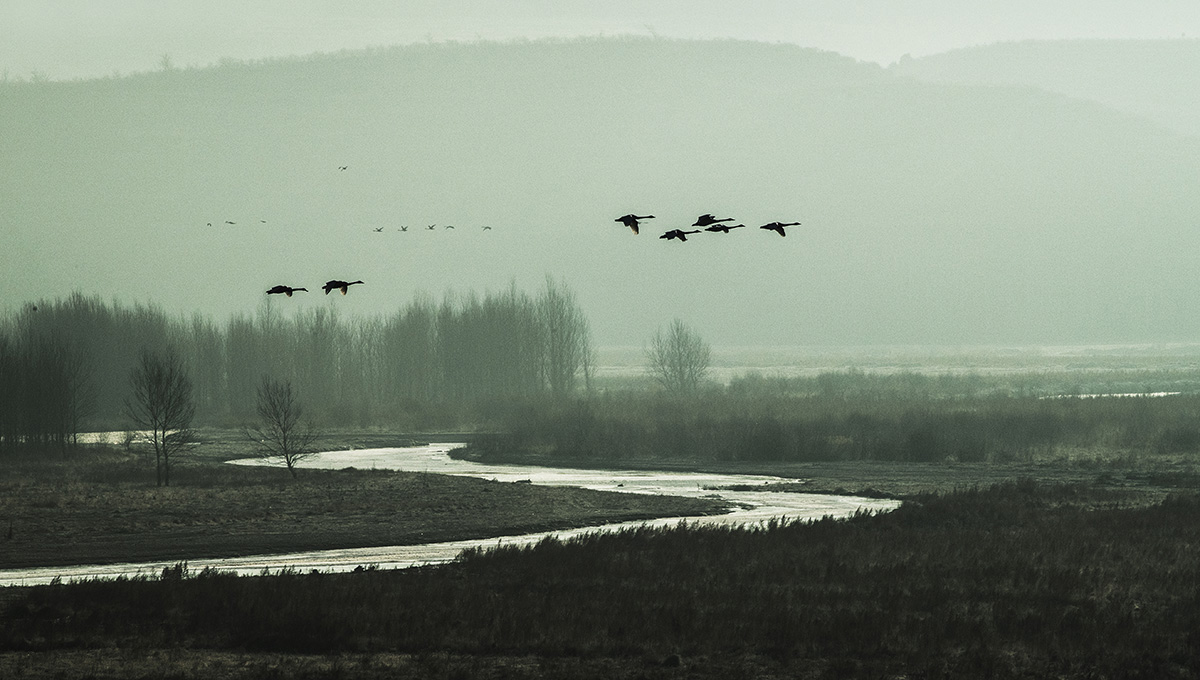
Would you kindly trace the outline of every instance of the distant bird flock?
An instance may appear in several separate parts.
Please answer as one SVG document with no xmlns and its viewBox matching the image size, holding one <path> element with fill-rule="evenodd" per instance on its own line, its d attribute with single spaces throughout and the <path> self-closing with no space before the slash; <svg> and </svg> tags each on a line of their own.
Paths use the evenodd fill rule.
<svg viewBox="0 0 1200 680">
<path fill-rule="evenodd" d="M 728 225 L 724 223 L 732 222 L 735 218 L 718 218 L 708 212 L 699 216 L 691 226 L 703 228 L 703 231 L 728 234 L 732 229 L 745 228 L 745 224 Z M 645 215 L 627 214 L 613 220 L 631 229 L 634 234 L 638 234 L 641 221 L 655 218 L 655 215 Z M 702 233 L 702 229 L 686 230 L 676 228 L 667 231 L 661 235 L 659 239 L 686 241 L 688 235 Z M 786 227 L 800 225 L 800 222 L 783 222 L 775 221 L 759 226 L 760 229 L 776 232 L 780 237 L 786 237 Z"/>
<path fill-rule="evenodd" d="M 745 228 L 746 224 L 727 224 L 735 220 L 730 217 L 717 217 L 710 212 L 698 216 L 691 229 L 672 228 L 659 235 L 659 239 L 686 242 L 690 236 L 706 232 L 728 234 L 734 229 Z M 641 215 L 630 213 L 613 220 L 630 229 L 634 235 L 639 235 L 643 221 L 655 219 L 655 215 Z M 339 290 L 344 297 L 351 285 L 363 284 L 363 280 L 347 281 L 335 279 L 326 282 L 322 287 L 327 296 L 332 290 Z M 800 222 L 788 222 L 772 221 L 757 228 L 774 232 L 781 237 L 786 237 L 786 227 L 800 226 Z M 278 284 L 265 291 L 267 295 L 281 294 L 291 298 L 295 292 L 308 292 L 307 288 Z M 426 225 L 425 231 L 438 231 L 437 223 Z M 409 225 L 400 225 L 397 232 L 409 232 Z M 384 227 L 370 227 L 373 233 L 383 233 Z M 443 230 L 454 230 L 456 225 L 449 224 L 441 226 Z M 336 167 L 339 172 L 348 170 L 349 165 L 340 165 Z M 481 225 L 481 230 L 486 231 L 492 230 L 491 225 Z M 237 225 L 236 221 L 224 220 L 226 225 Z M 260 223 L 266 224 L 266 220 L 259 219 Z"/>
</svg>

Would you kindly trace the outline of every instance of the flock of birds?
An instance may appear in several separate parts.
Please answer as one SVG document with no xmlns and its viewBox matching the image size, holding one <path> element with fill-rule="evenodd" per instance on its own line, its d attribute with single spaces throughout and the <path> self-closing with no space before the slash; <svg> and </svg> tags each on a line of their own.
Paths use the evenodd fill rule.
<svg viewBox="0 0 1200 680">
<path fill-rule="evenodd" d="M 688 230 L 679 228 L 671 229 L 659 236 L 660 239 L 686 242 L 689 235 L 707 232 L 727 234 L 734 229 L 745 228 L 745 224 L 727 224 L 735 220 L 729 217 L 719 218 L 709 212 L 699 216 L 691 226 L 698 228 Z M 643 220 L 655 219 L 655 215 L 639 215 L 630 213 L 613 220 L 629 228 L 638 235 Z M 349 281 L 334 279 L 326 282 L 322 287 L 327 296 L 331 291 L 338 290 L 345 296 L 350 286 L 365 283 L 361 280 Z M 786 238 L 786 227 L 799 226 L 801 222 L 784 222 L 774 221 L 757 227 L 763 230 L 772 231 Z M 309 292 L 306 287 L 296 287 L 280 284 L 272 287 L 266 291 L 266 295 L 281 294 L 291 298 L 295 292 Z M 429 224 L 424 228 L 429 231 L 437 230 L 438 224 Z M 408 225 L 401 225 L 397 231 L 406 232 L 410 229 Z M 384 232 L 384 227 L 372 227 L 373 232 L 380 233 Z M 444 230 L 456 229 L 455 225 L 443 225 Z M 337 166 L 339 171 L 347 171 L 348 165 Z M 492 230 L 492 226 L 484 225 L 480 228 L 485 231 Z M 235 226 L 236 222 L 225 220 L 226 224 Z M 259 222 L 266 223 L 265 219 Z"/>
<path fill-rule="evenodd" d="M 692 226 L 700 228 L 691 230 L 671 229 L 661 235 L 659 239 L 686 241 L 688 235 L 702 233 L 702 231 L 728 234 L 732 229 L 745 228 L 746 224 L 726 224 L 735 218 L 717 218 L 714 214 L 707 213 L 699 216 Z M 654 219 L 655 215 L 645 215 L 627 214 L 613 220 L 631 229 L 634 234 L 638 234 L 642 220 Z M 335 290 L 339 290 L 345 296 L 350 286 L 365 283 L 359 280 L 349 282 L 341 280 L 329 280 L 322 287 L 326 295 Z M 799 226 L 800 222 L 782 222 L 774 221 L 758 227 L 762 229 L 774 232 L 786 238 L 786 227 Z M 280 294 L 292 297 L 293 293 L 300 291 L 307 292 L 307 288 L 290 286 L 279 284 L 266 291 L 267 295 Z M 436 230 L 437 224 L 426 226 L 426 230 Z M 383 232 L 383 227 L 373 228 L 374 232 Z M 400 226 L 400 231 L 408 231 L 408 226 Z M 454 225 L 446 225 L 444 229 L 455 229 Z M 491 230 L 490 226 L 484 225 L 482 230 Z M 345 166 L 338 169 L 345 170 Z"/>
<path fill-rule="evenodd" d="M 659 238 L 669 240 L 675 239 L 685 243 L 688 235 L 702 233 L 702 231 L 728 234 L 732 229 L 745 228 L 746 224 L 726 224 L 735 218 L 718 218 L 711 214 L 706 213 L 699 216 L 692 226 L 702 228 L 692 230 L 672 229 L 662 234 Z M 654 218 L 654 215 L 645 215 L 627 214 L 613 220 L 631 229 L 634 234 L 638 234 L 641 221 Z M 758 228 L 778 233 L 782 237 L 786 237 L 786 227 L 800 225 L 800 222 L 783 222 L 773 221 Z"/>
<path fill-rule="evenodd" d="M 425 227 L 426 230 L 431 231 L 435 231 L 439 225 L 436 224 L 430 224 Z M 401 232 L 406 232 L 409 230 L 409 226 L 405 225 L 401 225 L 397 230 Z M 371 230 L 379 234 L 384 231 L 384 227 L 375 227 Z M 443 229 L 456 229 L 456 225 L 444 225 Z M 492 227 L 488 225 L 482 225 L 481 229 L 486 231 L 488 230 L 492 230 Z"/>
<path fill-rule="evenodd" d="M 349 282 L 340 280 L 328 280 L 323 287 L 326 296 L 333 290 L 340 290 L 341 294 L 346 296 L 349 286 L 365 283 L 361 280 Z M 292 297 L 293 293 L 299 291 L 308 292 L 306 287 L 293 287 L 285 285 L 276 285 L 265 292 L 269 295 L 274 294 L 283 294 L 288 297 Z"/>
</svg>

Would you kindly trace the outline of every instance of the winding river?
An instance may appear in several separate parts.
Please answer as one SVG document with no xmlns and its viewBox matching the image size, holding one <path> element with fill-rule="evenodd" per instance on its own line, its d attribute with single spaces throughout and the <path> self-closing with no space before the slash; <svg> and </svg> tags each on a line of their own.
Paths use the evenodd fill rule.
<svg viewBox="0 0 1200 680">
<path fill-rule="evenodd" d="M 330 550 L 296 553 L 188 560 L 189 570 L 198 571 L 208 567 L 247 575 L 289 568 L 298 570 L 349 571 L 361 565 L 376 565 L 380 568 L 401 568 L 452 561 L 465 548 L 531 544 L 551 535 L 563 538 L 586 532 L 618 530 L 625 527 L 644 525 L 672 525 L 682 521 L 718 524 L 751 524 L 774 519 L 818 519 L 824 516 L 844 517 L 861 510 L 890 510 L 898 506 L 898 501 L 827 495 L 761 491 L 712 491 L 714 487 L 737 485 L 757 486 L 787 480 L 769 476 L 671 472 L 569 469 L 507 465 L 491 465 L 451 459 L 446 453 L 462 444 L 440 443 L 425 446 L 324 452 L 302 462 L 306 468 L 380 468 L 479 477 L 501 481 L 579 487 L 617 492 L 663 494 L 694 497 L 717 494 L 741 508 L 720 516 L 676 517 L 501 537 L 414 545 Z M 32 585 L 48 583 L 57 578 L 64 580 L 156 574 L 177 560 L 158 562 L 65 566 L 0 571 L 0 585 Z M 244 465 L 263 465 L 263 459 L 242 459 L 230 463 Z"/>
</svg>

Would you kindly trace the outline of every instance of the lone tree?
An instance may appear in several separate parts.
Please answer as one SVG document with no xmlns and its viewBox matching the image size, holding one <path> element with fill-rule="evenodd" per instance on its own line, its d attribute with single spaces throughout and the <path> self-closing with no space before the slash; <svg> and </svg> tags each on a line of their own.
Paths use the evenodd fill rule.
<svg viewBox="0 0 1200 680">
<path fill-rule="evenodd" d="M 290 381 L 274 379 L 264 375 L 257 389 L 257 411 L 261 424 L 246 430 L 247 436 L 258 445 L 260 454 L 265 458 L 281 458 L 294 479 L 297 463 L 317 452 L 313 445 L 320 435 L 310 420 L 302 421 L 303 409 L 296 397 Z"/>
<path fill-rule="evenodd" d="M 660 329 L 652 339 L 650 345 L 645 352 L 651 374 L 671 393 L 682 394 L 695 391 L 707 374 L 711 359 L 711 348 L 698 334 L 679 319 L 675 319 L 665 330 Z"/>
<path fill-rule="evenodd" d="M 147 432 L 154 449 L 156 464 L 156 481 L 158 486 L 169 486 L 171 462 L 175 456 L 196 440 L 191 424 L 195 411 L 192 383 L 178 355 L 173 350 L 160 354 L 144 349 L 130 375 L 131 396 L 125 401 L 125 413 L 139 429 Z"/>
</svg>

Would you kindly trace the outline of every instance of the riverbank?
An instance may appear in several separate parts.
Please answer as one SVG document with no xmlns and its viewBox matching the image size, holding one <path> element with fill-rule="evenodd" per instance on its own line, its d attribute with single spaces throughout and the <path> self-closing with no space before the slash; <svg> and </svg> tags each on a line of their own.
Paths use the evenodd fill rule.
<svg viewBox="0 0 1200 680">
<path fill-rule="evenodd" d="M 1100 463 L 1092 457 L 1063 455 L 1053 459 L 1012 462 L 926 462 L 865 461 L 775 462 L 745 461 L 702 461 L 666 458 L 648 459 L 621 459 L 619 469 L 726 474 L 769 475 L 788 480 L 768 490 L 878 498 L 908 499 L 923 494 L 944 493 L 1029 479 L 1048 484 L 1076 484 L 1122 492 L 1129 502 L 1145 504 L 1156 503 L 1175 491 L 1200 489 L 1200 469 L 1191 457 L 1112 456 Z M 585 469 L 613 468 L 613 460 L 566 458 L 522 451 L 482 451 L 476 447 L 468 446 L 449 453 L 451 457 L 480 463 L 543 466 Z"/>
<path fill-rule="evenodd" d="M 721 501 L 559 488 L 406 471 L 300 469 L 295 479 L 280 468 L 226 465 L 228 459 L 254 455 L 235 433 L 206 432 L 205 443 L 173 469 L 171 487 L 155 487 L 153 465 L 138 454 L 110 446 L 79 450 L 64 458 L 56 456 L 12 460 L 0 469 L 0 568 L 181 560 L 462 540 L 666 517 L 714 514 L 728 509 Z M 328 441 L 329 448 L 364 442 L 396 445 L 403 440 L 389 435 L 356 435 Z"/>
<path fill-rule="evenodd" d="M 91 582 L 14 590 L 0 618 L 0 670 L 22 677 L 209 678 L 422 677 L 629 678 L 938 677 L 984 678 L 1193 677 L 1200 653 L 1196 550 L 1200 529 L 1200 496 L 1183 492 L 1151 506 L 1129 505 L 1126 492 L 1079 486 L 1024 482 L 918 497 L 891 513 L 746 528 L 686 526 L 649 528 L 470 553 L 452 564 L 408 570 L 367 570 L 361 573 L 283 573 L 266 576 L 172 572 L 157 578 Z"/>
</svg>

